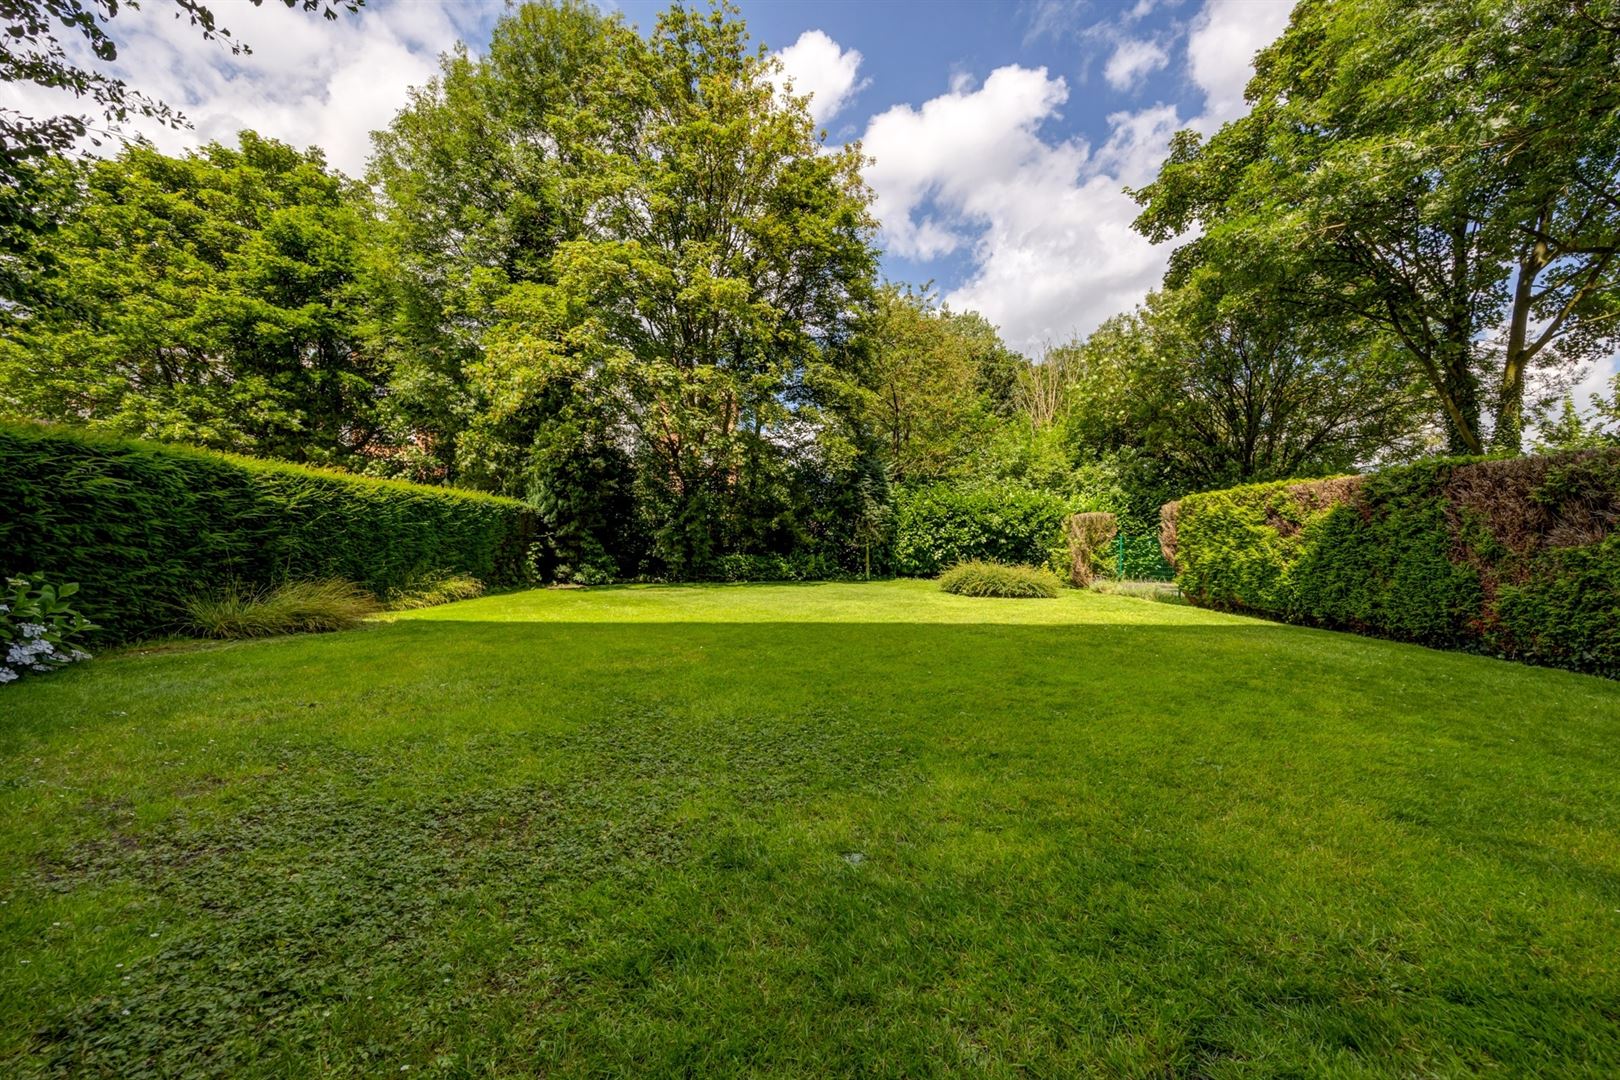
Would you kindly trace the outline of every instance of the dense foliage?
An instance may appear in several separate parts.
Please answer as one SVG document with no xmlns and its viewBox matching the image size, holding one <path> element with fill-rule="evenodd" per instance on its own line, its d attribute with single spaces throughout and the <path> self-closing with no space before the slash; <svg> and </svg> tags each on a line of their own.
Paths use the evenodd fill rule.
<svg viewBox="0 0 1620 1080">
<path fill-rule="evenodd" d="M 1175 510 L 1173 552 L 1182 591 L 1196 603 L 1447 647 L 1463 648 L 1614 676 L 1620 673 L 1620 487 L 1620 451 L 1609 449 L 1518 459 L 1445 459 L 1386 470 L 1366 477 L 1250 486 L 1186 497 Z"/>
<path fill-rule="evenodd" d="M 945 592 L 957 595 L 984 598 L 1055 598 L 1062 587 L 1059 578 L 1048 568 L 1025 565 L 1013 565 L 977 560 L 955 564 L 938 577 L 940 588 Z"/>
<path fill-rule="evenodd" d="M 1612 0 L 1487 0 L 1461 4 L 1446 0 L 1301 0 L 1284 35 L 1259 54 L 1247 93 L 1252 109 L 1207 139 L 1182 131 L 1158 179 L 1141 192 L 1140 230 L 1158 241 L 1198 228 L 1200 238 L 1176 253 L 1172 280 L 1202 266 L 1300 321 L 1330 327 L 1375 329 L 1427 390 L 1455 453 L 1520 449 L 1531 377 L 1606 356 L 1620 335 L 1620 32 L 1620 11 Z"/>
<path fill-rule="evenodd" d="M 140 143 L 97 163 L 31 155 L 25 200 L 38 221 L 6 235 L 26 242 L 0 257 L 0 413 L 509 496 L 533 506 L 545 530 L 530 571 L 548 580 L 755 580 L 936 571 L 981 555 L 1063 565 L 1057 518 L 1071 510 L 1118 515 L 1110 576 L 1163 576 L 1153 537 L 1159 505 L 1193 491 L 1372 470 L 1442 451 L 1516 450 L 1530 420 L 1538 448 L 1612 445 L 1620 401 L 1558 402 L 1580 370 L 1616 343 L 1620 269 L 1620 38 L 1611 0 L 1571 7 L 1548 0 L 1300 2 L 1285 35 L 1257 56 L 1251 112 L 1206 139 L 1184 131 L 1142 201 L 1139 229 L 1158 240 L 1189 234 L 1160 290 L 1083 337 L 1021 356 L 981 314 L 944 307 L 932 288 L 882 282 L 859 145 L 830 146 L 732 7 L 670 7 L 646 33 L 583 0 L 513 4 L 480 49 L 457 45 L 382 132 L 363 185 L 329 170 L 322 158 L 249 133 L 175 158 Z M 203 7 L 180 3 L 211 34 Z"/>
<path fill-rule="evenodd" d="M 318 151 L 304 152 L 243 131 L 238 149 L 212 144 L 177 159 L 137 143 L 114 158 L 80 167 L 63 164 L 64 181 L 82 185 L 77 211 L 50 240 L 51 270 L 39 278 L 25 308 L 6 319 L 9 331 L 0 342 L 0 411 L 16 416 L 67 419 L 111 432 L 318 463 L 356 464 L 378 437 L 382 374 L 364 347 L 361 330 L 367 303 L 361 284 L 365 214 L 361 193 L 327 169 Z"/>
<path fill-rule="evenodd" d="M 856 374 L 850 340 L 869 301 L 876 260 L 858 149 L 825 148 L 802 101 L 784 101 L 775 88 L 776 61 L 750 43 L 742 22 L 726 12 L 670 8 L 646 36 L 581 4 L 518 8 L 499 23 L 487 57 L 450 56 L 442 73 L 381 136 L 375 170 L 389 259 L 382 315 L 396 353 L 397 404 L 443 469 L 474 484 L 537 500 L 570 565 L 609 575 L 646 571 L 682 577 L 710 576 L 724 555 L 851 554 L 839 492 L 854 485 L 868 448 L 849 416 Z"/>
<path fill-rule="evenodd" d="M 63 431 L 0 425 L 0 572 L 39 573 L 80 583 L 83 613 L 100 624 L 103 640 L 127 640 L 178 627 L 185 599 L 232 582 L 251 591 L 293 579 L 342 577 L 380 596 L 429 572 L 463 572 L 495 585 L 523 581 L 527 551 L 540 537 L 534 513 L 518 502 L 473 493 L 355 477 L 238 457 Z"/>
<path fill-rule="evenodd" d="M 1072 508 L 1064 499 L 1048 492 L 1012 487 L 973 487 L 938 484 L 902 491 L 896 501 L 894 556 L 898 574 L 929 577 L 956 563 L 977 560 L 1045 565 L 1054 561 L 1066 567 L 1068 559 L 1064 523 Z"/>
</svg>

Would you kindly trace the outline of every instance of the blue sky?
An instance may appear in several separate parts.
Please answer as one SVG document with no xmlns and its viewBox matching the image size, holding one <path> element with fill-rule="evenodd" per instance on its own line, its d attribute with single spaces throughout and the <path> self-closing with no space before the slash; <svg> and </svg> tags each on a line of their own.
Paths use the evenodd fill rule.
<svg viewBox="0 0 1620 1080">
<path fill-rule="evenodd" d="M 1160 280 L 1169 249 L 1148 244 L 1128 227 L 1137 209 L 1121 189 L 1152 179 L 1173 131 L 1188 126 L 1207 132 L 1241 113 L 1252 55 L 1284 27 L 1292 0 L 933 0 L 742 0 L 740 7 L 755 37 L 773 49 L 835 144 L 857 138 L 874 161 L 865 174 L 874 190 L 888 277 L 934 284 L 951 307 L 979 310 L 999 326 L 1010 344 L 1031 353 L 1079 335 L 1140 301 Z M 245 126 L 299 145 L 320 145 L 335 165 L 356 176 L 364 171 L 370 131 L 385 124 L 458 39 L 479 52 L 503 6 L 500 0 L 370 0 L 361 13 L 327 25 L 271 2 L 257 8 L 242 0 L 213 0 L 222 22 L 254 48 L 252 56 L 234 57 L 216 44 L 204 43 L 159 0 L 122 11 L 113 27 L 123 49 L 115 70 L 186 112 L 194 127 L 184 131 L 145 130 L 164 149 L 176 151 L 208 139 L 230 140 Z M 72 107 L 14 86 L 0 87 L 0 103 L 34 112 Z M 645 30 L 665 5 L 659 0 L 618 0 L 617 7 Z M 1580 401 L 1617 367 L 1613 358 L 1585 380 Z"/>
</svg>

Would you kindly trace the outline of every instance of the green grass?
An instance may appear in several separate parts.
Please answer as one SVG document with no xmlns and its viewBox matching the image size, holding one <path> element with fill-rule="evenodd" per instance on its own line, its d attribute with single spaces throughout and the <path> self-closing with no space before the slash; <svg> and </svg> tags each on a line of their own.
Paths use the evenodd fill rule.
<svg viewBox="0 0 1620 1080">
<path fill-rule="evenodd" d="M 1028 605 L 946 596 L 930 581 L 875 584 L 602 589 L 504 594 L 410 613 L 343 634 L 134 650 L 0 689 L 0 1073 L 9 1076 L 551 1076 L 1343 1076 L 1620 1075 L 1620 683 L 1091 592 Z"/>
</svg>

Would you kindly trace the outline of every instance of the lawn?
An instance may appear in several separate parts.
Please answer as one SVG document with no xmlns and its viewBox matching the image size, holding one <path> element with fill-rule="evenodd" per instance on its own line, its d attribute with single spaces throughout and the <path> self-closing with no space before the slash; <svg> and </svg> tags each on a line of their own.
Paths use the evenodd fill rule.
<svg viewBox="0 0 1620 1080">
<path fill-rule="evenodd" d="M 433 608 L 347 634 L 133 650 L 0 690 L 0 1073 L 10 1076 L 1065 1076 L 1069 1075 L 1620 1075 L 1620 683 L 1227 616 L 1120 595 L 998 602 L 948 596 L 919 581 L 876 584 L 596 589 L 515 593 Z"/>
</svg>

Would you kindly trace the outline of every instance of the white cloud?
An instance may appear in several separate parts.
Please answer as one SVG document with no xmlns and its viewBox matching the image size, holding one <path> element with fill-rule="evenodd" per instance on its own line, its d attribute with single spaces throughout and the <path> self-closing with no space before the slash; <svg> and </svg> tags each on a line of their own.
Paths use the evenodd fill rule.
<svg viewBox="0 0 1620 1080">
<path fill-rule="evenodd" d="M 1206 97 L 1202 115 L 1190 121 L 1190 125 L 1205 133 L 1213 132 L 1223 123 L 1245 113 L 1244 90 L 1252 74 L 1252 60 L 1256 52 L 1277 38 L 1287 25 L 1294 0 L 1208 0 L 1191 25 L 1188 41 L 1189 75 Z"/>
<path fill-rule="evenodd" d="M 161 148 L 174 153 L 212 139 L 231 142 L 242 127 L 300 146 L 320 145 L 334 166 L 358 176 L 370 152 L 369 132 L 387 123 L 406 100 L 407 88 L 422 84 L 437 71 L 437 57 L 500 9 L 497 0 L 481 0 L 469 5 L 392 3 L 370 6 L 332 22 L 287 9 L 280 4 L 215 6 L 230 34 L 252 47 L 251 55 L 234 56 L 219 42 L 209 42 L 166 6 L 123 7 L 108 27 L 119 45 L 119 60 L 108 68 L 135 87 L 181 110 L 194 128 L 176 131 L 146 122 L 131 123 L 129 130 L 148 135 Z M 86 111 L 84 105 L 65 95 L 12 84 L 0 88 L 0 104 L 31 114 Z M 80 46 L 64 35 L 65 44 L 76 51 Z"/>
<path fill-rule="evenodd" d="M 816 124 L 825 126 L 868 82 L 857 81 L 862 54 L 854 49 L 843 49 L 828 35 L 818 29 L 803 32 L 794 44 L 776 53 L 782 64 L 784 81 L 790 83 L 795 94 L 810 95 L 809 110 Z"/>
<path fill-rule="evenodd" d="M 1105 80 L 1116 90 L 1129 90 L 1149 74 L 1166 66 L 1169 61 L 1169 56 L 1165 49 L 1151 41 L 1139 39 L 1124 39 L 1117 44 L 1104 69 Z"/>
<path fill-rule="evenodd" d="M 1088 333 L 1107 317 L 1135 306 L 1160 281 L 1171 245 L 1152 246 L 1130 226 L 1140 209 L 1122 189 L 1147 183 L 1155 175 L 1173 131 L 1188 124 L 1214 123 L 1240 113 L 1251 56 L 1285 26 L 1289 5 L 1210 0 L 1193 24 L 1196 48 L 1190 48 L 1189 76 L 1205 93 L 1203 114 L 1189 122 L 1168 104 L 1112 114 L 1100 147 L 1083 138 L 1056 139 L 1043 134 L 1043 125 L 1058 117 L 1070 93 L 1065 80 L 1042 69 L 1008 66 L 995 70 L 979 88 L 967 79 L 954 79 L 949 92 L 917 106 L 898 105 L 872 118 L 861 142 L 874 161 L 867 171 L 888 251 L 922 261 L 969 248 L 975 265 L 967 280 L 944 296 L 953 307 L 977 310 L 1000 326 L 1010 345 L 1025 350 Z"/>
</svg>

